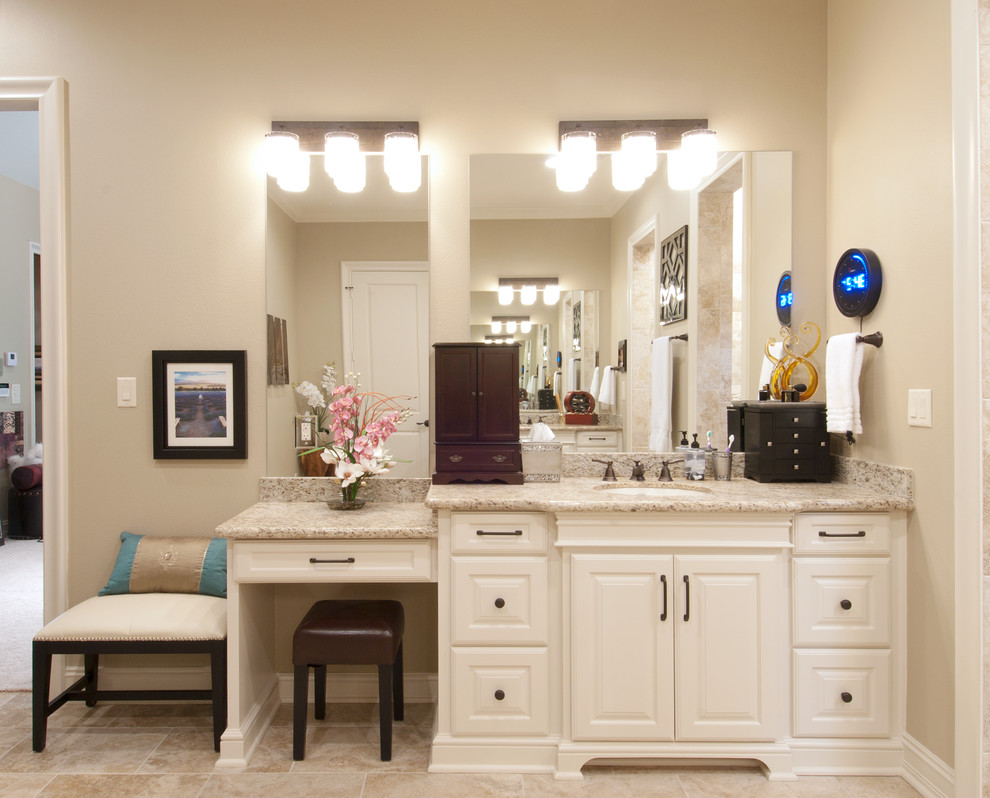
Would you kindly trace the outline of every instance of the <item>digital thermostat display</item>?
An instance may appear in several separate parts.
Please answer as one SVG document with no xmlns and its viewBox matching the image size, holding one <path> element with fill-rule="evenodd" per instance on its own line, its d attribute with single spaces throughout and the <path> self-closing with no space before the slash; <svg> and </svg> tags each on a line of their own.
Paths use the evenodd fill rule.
<svg viewBox="0 0 990 798">
<path fill-rule="evenodd" d="M 833 278 L 833 295 L 835 303 L 842 314 L 846 316 L 864 316 L 872 312 L 878 302 L 882 285 L 882 273 L 879 260 L 873 250 L 863 249 L 849 249 L 841 256 L 836 266 Z"/>
<path fill-rule="evenodd" d="M 776 294 L 776 311 L 779 322 L 785 327 L 789 327 L 791 322 L 791 309 L 793 302 L 793 293 L 791 285 L 791 273 L 788 271 L 783 273 L 778 283 Z"/>
</svg>

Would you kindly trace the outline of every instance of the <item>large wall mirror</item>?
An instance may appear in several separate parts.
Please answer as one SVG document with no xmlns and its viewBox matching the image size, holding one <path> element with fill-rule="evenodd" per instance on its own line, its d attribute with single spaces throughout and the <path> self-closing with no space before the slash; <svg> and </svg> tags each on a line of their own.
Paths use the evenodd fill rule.
<svg viewBox="0 0 990 798">
<path fill-rule="evenodd" d="M 324 174 L 322 157 L 312 157 L 310 187 L 306 192 L 286 192 L 268 177 L 266 262 L 268 315 L 286 321 L 289 383 L 267 386 L 268 431 L 268 475 L 291 476 L 300 474 L 294 435 L 294 417 L 308 408 L 305 401 L 291 386 L 304 379 L 319 385 L 323 364 L 334 362 L 341 382 L 346 368 L 360 373 L 361 389 L 416 396 L 407 403 L 415 413 L 390 440 L 389 451 L 409 462 L 396 465 L 393 476 L 428 476 L 428 431 L 422 423 L 428 416 L 428 391 L 415 388 L 418 381 L 428 386 L 428 299 L 427 157 L 421 157 L 422 184 L 418 191 L 400 194 L 390 188 L 382 166 L 382 155 L 367 155 L 367 185 L 363 192 L 350 194 L 338 191 Z M 386 339 L 390 331 L 401 336 L 398 342 Z M 393 367 L 397 357 L 402 368 Z"/>
<path fill-rule="evenodd" d="M 725 438 L 725 405 L 734 398 L 756 398 L 765 340 L 780 333 L 775 312 L 775 284 L 782 270 L 794 272 L 798 307 L 802 273 L 815 267 L 791 261 L 792 173 L 790 152 L 722 153 L 716 172 L 694 191 L 672 191 L 667 185 L 665 164 L 636 192 L 616 192 L 611 186 L 607 157 L 599 155 L 599 167 L 585 191 L 565 194 L 556 188 L 554 174 L 543 155 L 476 155 L 471 158 L 471 332 L 473 341 L 492 334 L 489 323 L 494 316 L 530 316 L 531 332 L 513 336 L 522 343 L 521 401 L 531 401 L 529 388 L 550 385 L 554 371 L 560 369 L 563 387 L 589 389 L 595 366 L 617 365 L 618 341 L 626 341 L 626 371 L 619 375 L 615 407 L 607 408 L 621 417 L 627 451 L 648 451 L 655 380 L 651 367 L 653 338 L 684 335 L 687 340 L 671 342 L 672 370 L 670 393 L 672 446 L 680 442 L 680 431 L 698 432 L 702 441 L 710 428 L 717 443 Z M 687 225 L 686 315 L 684 319 L 661 325 L 657 263 L 665 240 Z M 556 305 L 499 306 L 496 296 L 499 279 L 529 276 L 558 277 L 562 300 Z M 574 303 L 594 311 L 579 318 L 583 339 L 573 351 Z M 812 319 L 816 309 L 803 308 Z"/>
</svg>

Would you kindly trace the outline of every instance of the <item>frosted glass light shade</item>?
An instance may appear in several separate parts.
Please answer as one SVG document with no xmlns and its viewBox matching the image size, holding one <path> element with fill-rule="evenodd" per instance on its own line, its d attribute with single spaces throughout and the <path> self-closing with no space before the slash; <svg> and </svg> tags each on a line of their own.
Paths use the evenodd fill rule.
<svg viewBox="0 0 990 798">
<path fill-rule="evenodd" d="M 333 178 L 335 187 L 340 191 L 346 193 L 359 193 L 366 187 L 366 160 L 364 154 L 357 152 L 349 156 L 338 164 Z"/>
<path fill-rule="evenodd" d="M 282 172 L 291 167 L 289 163 L 293 157 L 299 153 L 299 140 L 298 135 L 285 131 L 273 131 L 266 134 L 263 149 L 263 161 L 266 171 L 269 175 L 277 178 Z"/>
<path fill-rule="evenodd" d="M 597 161 L 596 134 L 591 131 L 574 131 L 561 135 L 561 153 L 565 159 L 571 161 L 574 169 L 584 173 L 588 177 L 596 171 Z"/>
<path fill-rule="evenodd" d="M 652 131 L 632 131 L 621 136 L 621 151 L 630 161 L 630 168 L 635 170 L 642 174 L 644 180 L 656 171 L 658 164 L 656 134 Z"/>
<path fill-rule="evenodd" d="M 674 190 L 689 190 L 695 188 L 699 184 L 701 177 L 692 167 L 692 162 L 682 150 L 667 151 L 667 174 L 669 187 Z"/>
<path fill-rule="evenodd" d="M 612 185 L 618 191 L 633 191 L 642 187 L 645 181 L 645 173 L 637 167 L 636 159 L 628 153 L 621 151 L 611 153 L 612 175 Z"/>
<path fill-rule="evenodd" d="M 532 323 L 529 321 L 524 321 L 520 323 L 520 329 L 522 333 L 527 334 L 531 332 L 532 327 Z"/>
<path fill-rule="evenodd" d="M 386 133 L 384 144 L 384 168 L 389 180 L 390 185 L 395 191 L 408 193 L 418 190 L 421 184 L 421 167 L 418 146 L 418 136 L 414 133 L 403 131 Z"/>
<path fill-rule="evenodd" d="M 510 334 L 515 334 L 517 327 L 517 321 L 507 321 L 506 324 L 506 332 Z"/>
<path fill-rule="evenodd" d="M 717 137 L 715 131 L 708 129 L 696 129 L 684 133 L 681 138 L 682 142 L 682 150 L 692 163 L 693 168 L 699 180 L 713 173 L 717 165 Z"/>
<path fill-rule="evenodd" d="M 511 285 L 500 285 L 498 289 L 498 301 L 500 305 L 508 305 L 512 303 L 513 299 L 513 289 Z"/>
<path fill-rule="evenodd" d="M 302 192 L 308 188 L 310 176 L 310 161 L 308 155 L 303 152 L 298 152 L 283 164 L 277 178 L 277 185 L 282 189 L 289 192 Z"/>
<path fill-rule="evenodd" d="M 560 293 L 559 285 L 555 284 L 549 284 L 544 287 L 543 295 L 544 305 L 551 305 L 555 304 L 559 301 Z"/>
<path fill-rule="evenodd" d="M 324 166 L 326 173 L 334 179 L 342 168 L 348 168 L 347 164 L 356 156 L 360 154 L 358 134 L 342 131 L 332 131 L 325 134 L 324 155 Z"/>
<path fill-rule="evenodd" d="M 535 303 L 537 293 L 537 289 L 535 285 L 526 285 L 524 284 L 521 289 L 520 300 L 523 305 L 531 305 Z"/>
<path fill-rule="evenodd" d="M 493 334 L 500 334 L 502 329 L 502 321 L 492 321 L 491 326 L 491 330 Z"/>
</svg>

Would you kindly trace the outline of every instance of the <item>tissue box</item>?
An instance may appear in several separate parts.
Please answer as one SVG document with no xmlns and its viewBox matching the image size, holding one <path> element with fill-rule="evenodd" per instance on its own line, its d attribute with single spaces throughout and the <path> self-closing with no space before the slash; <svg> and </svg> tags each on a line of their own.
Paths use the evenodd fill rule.
<svg viewBox="0 0 990 798">
<path fill-rule="evenodd" d="M 564 421 L 565 425 L 598 425 L 598 415 L 595 413 L 564 413 Z"/>
<path fill-rule="evenodd" d="M 521 441 L 521 447 L 524 482 L 560 482 L 562 467 L 562 444 L 556 441 L 544 442 L 533 442 Z"/>
</svg>

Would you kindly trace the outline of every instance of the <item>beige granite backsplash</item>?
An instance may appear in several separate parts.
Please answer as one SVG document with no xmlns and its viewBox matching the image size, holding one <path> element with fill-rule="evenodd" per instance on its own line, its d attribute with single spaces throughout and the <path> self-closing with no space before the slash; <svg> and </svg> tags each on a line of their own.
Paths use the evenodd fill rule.
<svg viewBox="0 0 990 798">
<path fill-rule="evenodd" d="M 563 416 L 553 411 L 525 410 L 520 410 L 520 425 L 527 425 L 534 424 L 541 420 L 546 424 L 550 426 L 564 426 L 564 421 Z M 610 413 L 598 413 L 598 426 L 614 426 L 621 427 L 622 423 L 622 416 Z"/>
<path fill-rule="evenodd" d="M 259 501 L 264 501 L 288 502 L 329 501 L 340 498 L 341 490 L 338 482 L 332 478 L 318 477 L 266 477 L 259 480 Z M 430 478 L 372 478 L 361 488 L 359 497 L 385 502 L 421 502 L 425 500 L 431 483 Z"/>
</svg>

